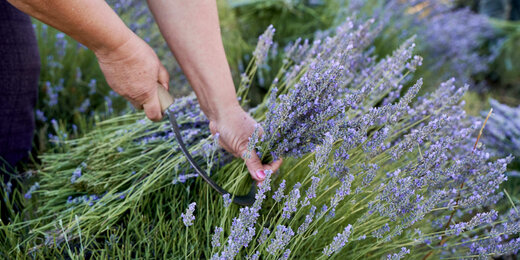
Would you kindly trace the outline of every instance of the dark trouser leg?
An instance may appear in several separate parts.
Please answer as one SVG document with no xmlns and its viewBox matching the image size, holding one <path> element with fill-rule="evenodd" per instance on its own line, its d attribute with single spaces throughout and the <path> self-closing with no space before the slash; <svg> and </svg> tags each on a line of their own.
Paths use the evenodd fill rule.
<svg viewBox="0 0 520 260">
<path fill-rule="evenodd" d="M 35 34 L 29 17 L 12 6 L 6 0 L 0 0 L 0 158 L 0 171 L 1 179 L 8 178 L 7 173 L 12 174 L 12 167 L 28 156 L 31 149 L 33 135 L 35 126 L 34 117 L 34 110 L 37 98 L 38 86 L 38 79 L 40 71 L 40 61 Z M 4 198 L 0 198 L 0 203 L 4 204 Z"/>
</svg>

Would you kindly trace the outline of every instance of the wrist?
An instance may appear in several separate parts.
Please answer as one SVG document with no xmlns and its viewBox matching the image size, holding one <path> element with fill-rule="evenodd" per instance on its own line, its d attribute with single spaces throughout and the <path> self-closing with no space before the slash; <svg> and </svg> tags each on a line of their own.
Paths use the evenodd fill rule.
<svg viewBox="0 0 520 260">
<path fill-rule="evenodd" d="M 244 112 L 242 108 L 236 99 L 227 98 L 229 99 L 227 100 L 220 99 L 214 103 L 214 105 L 208 108 L 208 112 L 206 114 L 210 122 L 222 122 L 227 120 L 230 116 L 234 116 L 238 113 Z"/>
<path fill-rule="evenodd" d="M 139 37 L 129 30 L 127 32 L 123 33 L 116 38 L 109 42 L 103 44 L 99 44 L 92 46 L 86 46 L 92 50 L 98 59 L 106 60 L 107 59 L 115 61 L 123 59 L 128 56 L 135 52 L 135 50 L 139 44 L 141 39 Z"/>
</svg>

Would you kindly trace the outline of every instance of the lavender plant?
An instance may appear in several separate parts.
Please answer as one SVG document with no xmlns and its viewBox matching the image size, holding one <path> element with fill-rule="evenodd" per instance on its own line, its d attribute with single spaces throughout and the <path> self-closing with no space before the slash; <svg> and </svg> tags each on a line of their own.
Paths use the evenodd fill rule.
<svg viewBox="0 0 520 260">
<path fill-rule="evenodd" d="M 520 122 L 516 119 L 520 119 L 520 107 L 510 107 L 493 99 L 490 99 L 490 104 L 493 109 L 493 115 L 489 120 L 488 134 L 483 139 L 486 145 L 490 148 L 497 154 L 501 156 L 512 154 L 516 156 L 520 156 Z"/>
<path fill-rule="evenodd" d="M 313 41 L 299 40 L 285 49 L 283 65 L 263 102 L 249 111 L 262 125 L 265 134 L 251 139 L 251 144 L 264 160 L 285 157 L 285 163 L 278 174 L 268 172 L 256 195 L 256 202 L 250 207 L 227 206 L 229 198 L 216 194 L 199 178 L 188 178 L 190 168 L 173 139 L 168 122 L 152 123 L 143 119 L 142 113 L 124 115 L 99 123 L 94 131 L 82 138 L 62 142 L 64 153 L 43 155 L 44 166 L 40 174 L 40 189 L 33 192 L 33 199 L 39 199 L 42 204 L 38 209 L 39 219 L 17 224 L 17 229 L 30 228 L 33 234 L 25 240 L 36 251 L 51 247 L 59 248 L 82 239 L 81 234 L 90 234 L 90 239 L 85 243 L 95 256 L 103 254 L 104 246 L 95 240 L 113 235 L 128 242 L 126 248 L 154 248 L 153 253 L 137 253 L 133 257 L 150 256 L 231 259 L 244 257 L 268 259 L 372 258 L 485 257 L 515 253 L 518 249 L 518 219 L 515 214 L 492 211 L 502 196 L 497 187 L 506 179 L 504 173 L 511 157 L 492 159 L 483 148 L 475 145 L 483 123 L 467 116 L 460 100 L 468 86 L 460 87 L 452 80 L 445 81 L 433 93 L 417 96 L 423 81 L 419 80 L 403 94 L 402 86 L 421 63 L 421 58 L 413 55 L 414 38 L 407 40 L 389 56 L 379 59 L 373 56 L 370 47 L 380 30 L 372 21 L 358 23 L 348 20 L 335 30 Z M 173 112 L 177 114 L 185 140 L 201 165 L 208 167 L 214 178 L 233 194 L 247 192 L 247 171 L 241 159 L 231 160 L 218 150 L 211 157 L 203 152 L 215 141 L 209 135 L 206 120 L 193 97 L 176 100 Z M 245 75 L 251 79 L 257 70 L 253 60 Z M 188 217 L 196 209 L 186 207 L 189 203 L 197 204 L 197 218 Z M 274 31 L 270 27 L 260 39 L 269 39 Z M 67 204 L 70 198 L 87 198 Z M 137 236 L 145 232 L 151 236 Z"/>
<path fill-rule="evenodd" d="M 512 177 L 516 177 L 520 176 L 520 170 L 518 158 L 520 158 L 520 123 L 518 119 L 520 119 L 520 107 L 510 107 L 493 99 L 490 99 L 490 104 L 493 110 L 493 115 L 489 120 L 489 125 L 487 134 L 483 137 L 483 142 L 494 156 L 502 156 L 513 155 L 516 159 L 509 169 L 507 174 Z"/>
<path fill-rule="evenodd" d="M 339 13 L 340 17 L 346 14 L 356 14 L 362 17 L 367 16 L 376 18 L 383 30 L 381 36 L 377 41 L 376 46 L 381 48 L 377 51 L 384 53 L 393 47 L 412 35 L 417 35 L 418 53 L 424 57 L 425 63 L 419 74 L 427 80 L 428 84 L 436 84 L 441 81 L 454 77 L 463 82 L 471 83 L 475 75 L 487 71 L 489 63 L 493 61 L 497 54 L 483 51 L 481 47 L 485 40 L 492 38 L 494 34 L 491 23 L 485 16 L 475 13 L 468 9 L 456 9 L 453 4 L 454 1 L 428 0 L 401 1 L 397 0 L 387 1 L 366 1 L 350 0 L 345 10 Z"/>
</svg>

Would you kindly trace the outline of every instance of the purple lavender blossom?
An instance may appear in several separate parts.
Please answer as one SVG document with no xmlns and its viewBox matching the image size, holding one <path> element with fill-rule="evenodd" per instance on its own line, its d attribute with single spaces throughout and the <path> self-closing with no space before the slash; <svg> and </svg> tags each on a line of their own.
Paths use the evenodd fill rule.
<svg viewBox="0 0 520 260">
<path fill-rule="evenodd" d="M 254 236 L 256 232 L 254 226 L 257 220 L 262 203 L 266 196 L 265 193 L 271 189 L 270 186 L 272 171 L 266 170 L 266 177 L 259 187 L 255 196 L 255 203 L 250 207 L 245 207 L 240 209 L 239 216 L 234 218 L 232 224 L 229 236 L 225 247 L 221 253 L 218 253 L 212 256 L 212 259 L 233 259 L 239 252 L 242 247 L 247 247 Z"/>
<path fill-rule="evenodd" d="M 66 203 L 69 204 L 78 204 L 76 205 L 82 204 L 90 206 L 92 206 L 103 197 L 105 196 L 103 195 L 98 195 L 95 194 L 91 195 L 84 195 L 76 197 L 69 196 L 67 199 Z"/>
<path fill-rule="evenodd" d="M 268 150 L 273 151 L 275 157 L 288 155 L 297 157 L 315 149 L 325 135 L 336 123 L 333 119 L 345 110 L 347 103 L 338 97 L 345 92 L 341 85 L 345 77 L 352 76 L 342 63 L 350 58 L 357 57 L 358 53 L 354 48 L 368 43 L 360 39 L 367 33 L 370 23 L 364 24 L 354 30 L 351 20 L 337 28 L 335 36 L 325 39 L 325 45 L 319 39 L 312 45 L 300 45 L 296 42 L 292 49 L 292 53 L 286 54 L 297 64 L 285 77 L 296 82 L 293 87 L 288 90 L 286 94 L 281 94 L 275 104 L 273 100 L 277 89 L 272 90 L 264 125 L 265 132 L 270 135 L 264 139 L 269 141 Z M 295 78 L 304 68 L 306 69 L 301 77 Z M 317 57 L 321 59 L 305 59 L 309 57 Z"/>
<path fill-rule="evenodd" d="M 89 93 L 87 94 L 92 95 L 96 93 L 97 80 L 95 79 L 91 79 L 91 80 L 88 85 L 89 89 Z"/>
<path fill-rule="evenodd" d="M 99 200 L 100 198 L 96 195 L 92 195 L 88 196 L 88 206 L 93 206 L 95 202 Z"/>
<path fill-rule="evenodd" d="M 307 214 L 304 221 L 299 227 L 297 231 L 297 234 L 302 234 L 307 230 L 313 219 L 316 212 L 316 207 L 314 206 L 312 206 L 310 210 L 309 214 Z"/>
<path fill-rule="evenodd" d="M 195 178 L 196 178 L 200 175 L 196 174 L 182 174 L 182 173 L 174 179 L 172 180 L 172 184 L 174 185 L 180 183 L 185 183 L 188 179 Z"/>
<path fill-rule="evenodd" d="M 60 57 L 61 58 L 65 55 L 65 51 L 67 44 L 67 40 L 65 36 L 65 34 L 60 32 L 55 35 L 56 39 L 56 41 L 55 45 L 57 49 L 58 54 Z"/>
<path fill-rule="evenodd" d="M 262 230 L 262 232 L 259 238 L 258 239 L 258 243 L 261 244 L 265 243 L 266 242 L 268 237 L 270 233 L 270 230 L 269 229 L 264 227 Z"/>
<path fill-rule="evenodd" d="M 38 109 L 36 111 L 36 119 L 42 122 L 46 122 L 47 121 L 47 117 L 46 119 L 44 112 Z"/>
<path fill-rule="evenodd" d="M 78 111 L 82 113 L 86 113 L 90 107 L 91 106 L 90 99 L 88 98 L 86 98 L 82 103 L 78 109 Z"/>
<path fill-rule="evenodd" d="M 48 82 L 45 82 L 45 87 L 46 93 L 49 99 L 48 98 L 47 105 L 51 107 L 52 107 L 58 104 L 58 96 L 59 88 L 55 87 L 52 86 L 50 82 L 46 81 Z"/>
<path fill-rule="evenodd" d="M 494 210 L 489 211 L 491 212 L 480 213 L 476 214 L 469 222 L 462 222 L 451 225 L 450 226 L 449 234 L 453 234 L 456 236 L 460 235 L 463 232 L 467 230 L 471 230 L 476 227 L 482 225 L 487 224 L 491 224 L 497 219 L 498 215 L 498 213 Z"/>
<path fill-rule="evenodd" d="M 313 176 L 311 177 L 312 181 L 310 187 L 307 189 L 305 198 L 304 199 L 301 204 L 301 206 L 305 206 L 310 205 L 310 200 L 316 197 L 316 191 L 318 187 L 319 181 L 320 183 L 320 178 Z"/>
<path fill-rule="evenodd" d="M 350 175 L 349 176 L 342 178 L 340 187 L 337 189 L 335 194 L 331 200 L 330 205 L 332 211 L 334 210 L 345 197 L 345 196 L 349 195 L 351 191 L 350 189 L 353 179 L 354 181 L 354 176 Z"/>
<path fill-rule="evenodd" d="M 249 137 L 249 141 L 247 145 L 247 149 L 245 153 L 245 154 L 242 155 L 244 159 L 248 159 L 251 158 L 251 153 L 256 149 L 261 147 L 257 147 L 257 144 L 261 141 L 261 137 L 262 138 L 260 134 L 262 130 L 260 125 L 256 123 L 254 131 L 251 137 Z"/>
<path fill-rule="evenodd" d="M 212 241 L 211 243 L 213 248 L 220 247 L 221 245 L 220 240 L 220 236 L 223 231 L 223 228 L 221 227 L 215 227 L 214 233 L 212 237 Z"/>
<path fill-rule="evenodd" d="M 352 231 L 352 225 L 349 224 L 344 230 L 343 232 L 337 234 L 334 238 L 332 242 L 328 246 L 324 248 L 323 253 L 325 255 L 330 257 L 333 254 L 338 252 L 345 246 Z"/>
<path fill-rule="evenodd" d="M 257 45 L 253 53 L 253 55 L 255 58 L 255 63 L 259 66 L 263 64 L 266 61 L 268 53 L 270 48 L 273 43 L 273 39 L 272 41 L 274 35 L 275 29 L 272 24 L 270 25 L 263 34 L 259 36 Z"/>
<path fill-rule="evenodd" d="M 195 216 L 193 214 L 195 210 L 196 203 L 194 202 L 190 204 L 189 205 L 185 213 L 181 213 L 181 217 L 183 222 L 186 227 L 193 225 L 193 221 L 195 220 Z"/>
<path fill-rule="evenodd" d="M 372 231 L 372 236 L 379 239 L 383 238 L 383 234 L 384 234 L 390 231 L 390 227 L 388 223 L 385 223 L 382 227 L 378 229 L 373 232 Z"/>
<path fill-rule="evenodd" d="M 319 170 L 324 164 L 328 158 L 329 155 L 332 150 L 332 147 L 337 138 L 339 129 L 337 125 L 336 125 L 330 130 L 332 131 L 327 132 L 324 134 L 325 140 L 322 144 L 317 146 L 315 152 L 315 160 L 313 160 L 309 166 L 313 175 L 317 175 L 319 171 Z"/>
<path fill-rule="evenodd" d="M 487 234 L 483 239 L 478 237 L 467 240 L 459 247 L 469 249 L 469 254 L 474 255 L 478 255 L 482 258 L 486 258 L 490 255 L 503 255 L 514 254 L 518 252 L 520 248 L 520 238 L 509 239 L 509 236 L 516 236 L 520 230 L 520 215 L 515 209 L 511 209 L 509 212 L 500 217 L 501 221 L 490 229 Z"/>
<path fill-rule="evenodd" d="M 283 250 L 290 240 L 294 235 L 294 233 L 290 227 L 287 227 L 283 225 L 278 225 L 276 229 L 275 236 L 275 238 L 271 240 L 271 242 L 267 248 L 266 251 L 272 255 L 275 256 L 279 251 Z"/>
<path fill-rule="evenodd" d="M 276 202 L 279 202 L 285 197 L 284 192 L 286 184 L 285 178 L 280 184 L 278 188 L 272 197 Z"/>
<path fill-rule="evenodd" d="M 77 167 L 72 174 L 71 179 L 70 177 L 70 182 L 73 183 L 75 183 L 77 180 L 78 179 L 82 176 L 82 169 L 81 167 Z"/>
<path fill-rule="evenodd" d="M 38 182 L 37 182 L 33 184 L 25 194 L 25 196 L 24 194 L 25 199 L 30 199 L 32 198 L 32 194 L 37 190 L 41 187 L 40 186 Z"/>
<path fill-rule="evenodd" d="M 397 260 L 401 259 L 406 255 L 410 253 L 410 250 L 405 247 L 402 247 L 400 252 L 392 254 L 387 255 L 387 260 Z"/>
<path fill-rule="evenodd" d="M 104 98 L 107 110 L 107 111 L 109 114 L 113 113 L 113 105 L 112 107 L 113 103 L 112 98 L 108 96 L 105 96 Z"/>
<path fill-rule="evenodd" d="M 231 206 L 232 198 L 231 200 L 231 195 L 228 193 L 227 193 L 223 195 L 223 199 L 224 205 L 225 208 L 229 207 L 230 204 Z"/>
<path fill-rule="evenodd" d="M 286 249 L 282 255 L 283 256 L 278 259 L 285 260 L 289 259 L 289 258 L 291 251 L 290 249 Z"/>
<path fill-rule="evenodd" d="M 297 211 L 297 206 L 299 201 L 300 195 L 300 189 L 301 185 L 298 181 L 298 183 L 296 183 L 291 191 L 287 196 L 284 205 L 283 209 L 282 218 L 290 219 L 292 213 Z"/>
</svg>

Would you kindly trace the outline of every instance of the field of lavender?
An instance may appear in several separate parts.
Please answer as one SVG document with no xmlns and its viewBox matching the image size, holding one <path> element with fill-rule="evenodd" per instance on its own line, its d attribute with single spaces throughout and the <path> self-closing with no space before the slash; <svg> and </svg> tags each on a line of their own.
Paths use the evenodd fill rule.
<svg viewBox="0 0 520 260">
<path fill-rule="evenodd" d="M 520 89 L 518 50 L 520 23 L 491 19 L 452 1 L 438 0 L 289 0 L 224 0 L 218 2 L 224 43 L 241 104 L 259 124 L 248 145 L 266 162 L 283 156 L 284 162 L 279 172 L 269 172 L 265 181 L 258 187 L 253 206 L 236 206 L 229 194 L 221 196 L 193 171 L 176 141 L 169 121 L 152 122 L 109 89 L 92 53 L 63 34 L 34 20 L 42 61 L 33 160 L 6 183 L 0 182 L 0 193 L 8 207 L 9 223 L 0 222 L 0 257 L 4 259 L 33 258 L 52 258 L 282 259 L 486 259 L 515 256 L 520 248 L 520 128 L 520 99 L 511 94 Z M 143 1 L 112 0 L 108 1 L 131 28 L 154 48 L 172 76 L 171 88 L 177 98 L 171 111 L 176 115 L 181 134 L 195 160 L 220 185 L 233 194 L 247 194 L 250 178 L 242 160 L 234 158 L 218 146 L 218 138 L 210 134 L 207 120 L 180 69 L 169 52 Z"/>
</svg>

